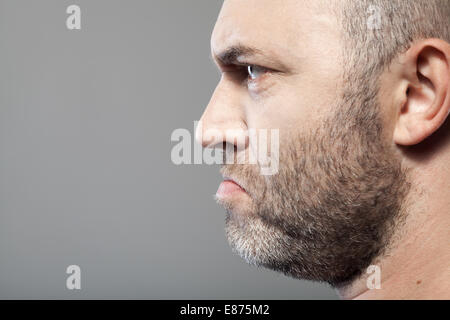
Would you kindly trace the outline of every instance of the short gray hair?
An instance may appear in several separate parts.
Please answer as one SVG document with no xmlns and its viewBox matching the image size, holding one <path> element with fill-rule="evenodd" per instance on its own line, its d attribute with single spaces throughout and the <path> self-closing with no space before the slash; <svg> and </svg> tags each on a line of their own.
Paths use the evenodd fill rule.
<svg viewBox="0 0 450 320">
<path fill-rule="evenodd" d="M 438 38 L 450 42 L 450 0 L 338 0 L 343 31 L 345 51 L 344 62 L 353 70 L 363 71 L 367 75 L 377 75 L 388 66 L 399 53 L 406 51 L 415 40 L 431 38 Z"/>
</svg>

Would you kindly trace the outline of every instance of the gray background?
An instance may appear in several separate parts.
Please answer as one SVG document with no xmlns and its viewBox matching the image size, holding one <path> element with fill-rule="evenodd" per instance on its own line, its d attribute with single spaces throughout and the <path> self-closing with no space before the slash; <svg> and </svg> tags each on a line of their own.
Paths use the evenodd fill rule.
<svg viewBox="0 0 450 320">
<path fill-rule="evenodd" d="M 209 40 L 222 0 L 99 1 L 36 1 L 0 0 L 0 298 L 71 298 L 230 299 L 291 299 L 336 298 L 335 291 L 325 285 L 291 279 L 277 273 L 249 266 L 229 249 L 224 233 L 224 211 L 212 200 L 221 178 L 217 167 L 197 165 L 174 166 L 169 158 L 174 143 L 169 140 L 175 128 L 185 128 L 193 132 L 193 121 L 198 120 L 220 77 L 209 57 Z M 66 7 L 71 4 L 80 4 L 82 12 L 82 31 L 69 31 L 66 27 Z M 82 273 L 81 290 L 66 290 L 66 267 L 72 264 L 80 265 Z"/>
</svg>

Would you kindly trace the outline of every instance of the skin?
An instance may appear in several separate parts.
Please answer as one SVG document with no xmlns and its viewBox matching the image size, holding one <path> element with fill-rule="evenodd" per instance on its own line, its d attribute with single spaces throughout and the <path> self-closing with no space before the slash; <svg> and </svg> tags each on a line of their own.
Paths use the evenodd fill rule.
<svg viewBox="0 0 450 320">
<path fill-rule="evenodd" d="M 225 0 L 211 39 L 212 54 L 223 75 L 201 119 L 203 132 L 212 129 L 222 131 L 224 139 L 204 134 L 200 142 L 205 147 L 235 143 L 234 138 L 224 133 L 230 129 L 280 129 L 281 150 L 295 143 L 295 136 L 305 137 L 326 122 L 334 112 L 345 86 L 342 77 L 344 71 L 340 27 L 335 14 L 319 4 L 295 0 L 272 1 L 268 0 Z M 345 299 L 450 299 L 449 273 L 450 207 L 450 121 L 446 121 L 450 110 L 450 45 L 442 40 L 424 39 L 413 43 L 409 50 L 398 55 L 380 77 L 379 114 L 383 129 L 380 144 L 393 149 L 393 154 L 408 171 L 411 188 L 402 203 L 407 203 L 404 221 L 392 238 L 390 249 L 371 263 L 381 266 L 381 289 L 369 290 L 366 284 L 367 274 L 363 273 L 349 283 L 338 287 L 338 294 Z M 220 202 L 231 212 L 236 225 L 250 224 L 255 200 L 250 193 L 239 193 Z M 232 63 L 223 61 L 223 53 L 232 47 L 251 47 L 255 52 L 245 54 Z M 247 81 L 246 65 L 255 65 L 267 68 L 256 80 Z M 253 143 L 247 139 L 243 152 L 249 153 Z"/>
</svg>

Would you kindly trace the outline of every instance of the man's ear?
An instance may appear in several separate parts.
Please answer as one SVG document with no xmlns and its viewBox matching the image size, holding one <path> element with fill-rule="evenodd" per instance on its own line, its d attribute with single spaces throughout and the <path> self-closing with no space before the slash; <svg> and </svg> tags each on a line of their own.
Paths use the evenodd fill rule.
<svg viewBox="0 0 450 320">
<path fill-rule="evenodd" d="M 442 40 L 436 39 L 427 39 L 414 44 L 404 55 L 403 60 L 404 71 L 403 76 L 406 83 L 404 95 L 405 95 L 404 103 L 400 108 L 397 121 L 394 132 L 394 140 L 396 144 L 408 146 L 415 145 L 421 142 L 433 134 L 444 123 L 450 112 L 450 44 Z"/>
</svg>

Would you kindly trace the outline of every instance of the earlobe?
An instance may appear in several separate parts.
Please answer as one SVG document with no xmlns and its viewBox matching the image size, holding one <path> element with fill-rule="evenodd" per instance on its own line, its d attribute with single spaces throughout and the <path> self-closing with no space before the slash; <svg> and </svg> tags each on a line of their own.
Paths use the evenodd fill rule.
<svg viewBox="0 0 450 320">
<path fill-rule="evenodd" d="M 404 103 L 399 110 L 398 118 L 394 132 L 394 140 L 396 144 L 408 146 L 415 145 L 426 139 L 439 129 L 440 126 L 444 123 L 450 112 L 450 46 L 447 42 L 436 39 L 429 39 L 415 44 L 405 55 L 405 68 L 410 69 L 405 71 L 404 75 L 408 85 L 404 93 Z"/>
</svg>

